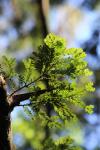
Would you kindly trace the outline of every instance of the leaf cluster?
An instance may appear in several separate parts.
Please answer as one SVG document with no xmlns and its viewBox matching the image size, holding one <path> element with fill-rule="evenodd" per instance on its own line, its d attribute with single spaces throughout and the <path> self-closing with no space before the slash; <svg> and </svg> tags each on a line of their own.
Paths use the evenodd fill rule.
<svg viewBox="0 0 100 150">
<path fill-rule="evenodd" d="M 45 114 L 45 107 L 48 103 L 50 105 L 52 109 L 54 114 L 56 114 L 57 118 L 57 120 L 61 119 L 62 120 L 66 120 L 66 119 L 70 120 L 73 118 L 75 118 L 75 114 L 72 110 L 72 106 L 76 106 L 81 108 L 85 110 L 86 112 L 91 113 L 93 108 L 94 107 L 88 106 L 88 110 L 87 112 L 87 107 L 85 103 L 82 99 L 87 92 L 93 92 L 94 90 L 93 83 L 90 81 L 89 76 L 93 74 L 92 73 L 88 68 L 87 64 L 85 60 L 86 55 L 81 48 L 75 48 L 67 49 L 66 47 L 66 43 L 65 39 L 62 38 L 51 33 L 44 40 L 44 42 L 42 46 L 40 46 L 36 52 L 33 52 L 33 56 L 31 58 L 33 62 L 33 64 L 36 69 L 42 77 L 39 81 L 45 85 L 44 88 L 55 89 L 51 91 L 44 93 L 44 94 L 37 97 L 33 97 L 32 99 L 33 105 L 33 109 L 37 108 L 36 109 L 37 111 L 41 113 L 41 109 Z"/>
<path fill-rule="evenodd" d="M 86 112 L 91 113 L 92 113 L 93 106 L 86 106 L 85 102 L 81 100 L 87 92 L 93 92 L 94 90 L 93 83 L 90 81 L 89 76 L 93 74 L 92 73 L 88 68 L 87 64 L 85 60 L 86 55 L 81 48 L 73 48 L 67 49 L 66 47 L 66 43 L 65 39 L 62 38 L 53 34 L 54 33 L 50 33 L 44 40 L 43 45 L 40 46 L 37 50 L 38 51 L 34 51 L 32 57 L 22 61 L 23 65 L 23 71 L 17 74 L 16 71 L 16 60 L 12 58 L 9 58 L 5 56 L 2 59 L 2 63 L 0 69 L 0 71 L 5 73 L 10 79 L 16 78 L 19 83 L 19 87 L 23 87 L 30 91 L 41 89 L 53 89 L 42 94 L 33 96 L 31 99 L 32 104 L 32 108 L 37 114 L 43 112 L 44 112 L 46 116 L 46 112 L 45 108 L 47 104 L 51 106 L 53 113 L 57 116 L 57 120 L 61 119 L 62 120 L 70 119 L 75 118 L 75 114 L 72 110 L 72 106 L 76 106 L 81 108 L 85 110 Z M 44 118 L 44 113 L 43 116 Z"/>
<path fill-rule="evenodd" d="M 17 80 L 19 84 L 19 89 L 27 88 L 25 89 L 28 91 L 36 91 L 40 90 L 45 89 L 48 91 L 43 94 L 37 95 L 33 95 L 30 99 L 31 104 L 30 107 L 32 112 L 32 118 L 35 120 L 40 120 L 41 124 L 43 127 L 47 126 L 51 128 L 55 127 L 58 128 L 62 128 L 64 124 L 68 121 L 75 120 L 76 118 L 76 113 L 75 109 L 79 110 L 79 108 L 90 114 L 93 112 L 93 106 L 88 104 L 88 107 L 83 99 L 85 95 L 89 92 L 93 92 L 94 90 L 93 83 L 90 81 L 89 76 L 93 74 L 92 73 L 88 68 L 87 64 L 85 60 L 86 55 L 81 48 L 66 48 L 66 40 L 52 33 L 50 33 L 44 40 L 42 45 L 36 50 L 38 51 L 34 51 L 31 57 L 27 59 L 22 61 L 23 67 L 23 71 L 17 74 L 16 72 L 16 68 L 15 59 L 5 57 L 4 55 L 2 63 L 0 70 L 1 72 L 5 72 L 8 77 L 13 80 L 13 78 L 17 79 Z M 61 150 L 59 149 L 75 150 L 79 150 L 79 148 L 72 146 L 70 148 L 70 144 L 71 144 L 73 140 L 69 137 L 65 138 L 62 138 L 55 142 L 55 144 L 51 139 L 48 144 L 45 145 L 46 149 L 50 149 L 46 147 L 50 145 L 51 142 L 52 148 L 54 145 L 54 149 Z"/>
</svg>

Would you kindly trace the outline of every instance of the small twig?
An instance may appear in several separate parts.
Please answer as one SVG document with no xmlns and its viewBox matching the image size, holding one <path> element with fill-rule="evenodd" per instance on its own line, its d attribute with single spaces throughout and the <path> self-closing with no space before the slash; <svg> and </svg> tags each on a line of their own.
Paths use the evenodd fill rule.
<svg viewBox="0 0 100 150">
<path fill-rule="evenodd" d="M 42 76 L 42 75 L 35 80 L 27 84 L 26 84 L 13 92 L 14 93 L 12 93 L 8 96 L 10 97 L 16 93 L 17 92 L 23 89 L 24 88 L 29 86 L 40 79 Z"/>
</svg>

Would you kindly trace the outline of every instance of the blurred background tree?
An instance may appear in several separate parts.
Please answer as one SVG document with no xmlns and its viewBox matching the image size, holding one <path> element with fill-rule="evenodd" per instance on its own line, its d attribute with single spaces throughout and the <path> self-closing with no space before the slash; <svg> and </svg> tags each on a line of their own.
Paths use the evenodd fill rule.
<svg viewBox="0 0 100 150">
<path fill-rule="evenodd" d="M 91 102 L 95 105 L 95 109 L 94 114 L 90 116 L 85 114 L 79 114 L 80 122 L 75 128 L 78 126 L 77 135 L 80 138 L 76 138 L 76 133 L 73 132 L 74 130 L 70 131 L 74 138 L 78 139 L 79 144 L 80 144 L 87 150 L 93 150 L 100 149 L 100 106 L 100 1 L 98 0 L 41 0 L 43 1 L 37 0 L 0 0 L 0 52 L 1 56 L 5 54 L 13 56 L 17 59 L 18 67 L 18 71 L 22 69 L 21 60 L 31 55 L 32 51 L 36 49 L 36 47 L 42 43 L 42 39 L 45 37 L 48 32 L 53 32 L 66 38 L 68 47 L 82 47 L 87 53 L 87 57 L 86 59 L 90 68 L 94 71 L 94 75 L 92 78 L 95 84 L 96 90 L 94 94 L 86 97 L 87 103 L 91 103 Z M 25 150 L 34 148 L 34 144 L 39 145 L 39 140 L 43 137 L 43 133 L 42 129 L 38 126 L 34 125 L 34 130 L 30 127 L 33 125 L 28 124 L 27 117 L 25 121 L 25 114 L 21 115 L 19 114 L 17 117 L 17 108 L 12 116 L 14 119 L 13 126 L 15 132 L 14 136 L 15 142 L 18 145 L 19 149 L 25 149 Z M 40 131 L 38 137 L 36 138 L 35 128 L 39 128 Z M 30 128 L 30 132 L 26 132 L 29 130 Z M 20 111 L 23 109 L 21 107 Z"/>
</svg>

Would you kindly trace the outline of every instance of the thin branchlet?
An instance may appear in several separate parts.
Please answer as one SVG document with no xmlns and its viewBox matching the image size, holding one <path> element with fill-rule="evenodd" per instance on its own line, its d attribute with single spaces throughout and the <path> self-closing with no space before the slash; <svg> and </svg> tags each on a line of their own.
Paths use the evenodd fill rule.
<svg viewBox="0 0 100 150">
<path fill-rule="evenodd" d="M 14 95 L 14 94 L 22 90 L 23 89 L 28 87 L 37 81 L 41 79 L 42 75 L 38 77 L 38 78 L 33 81 L 29 83 L 24 85 L 13 92 L 8 96 L 10 97 Z"/>
</svg>

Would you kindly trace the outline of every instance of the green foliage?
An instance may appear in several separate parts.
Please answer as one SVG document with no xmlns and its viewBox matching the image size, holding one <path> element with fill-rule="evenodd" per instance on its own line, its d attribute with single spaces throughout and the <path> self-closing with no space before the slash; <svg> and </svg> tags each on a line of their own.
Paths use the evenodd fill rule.
<svg viewBox="0 0 100 150">
<path fill-rule="evenodd" d="M 44 41 L 44 42 L 43 46 L 40 46 L 37 52 L 34 52 L 33 55 L 32 59 L 34 59 L 34 63 L 35 67 L 39 72 L 41 74 L 43 74 L 41 81 L 46 84 L 46 88 L 53 88 L 54 90 L 50 92 L 46 92 L 46 93 L 37 97 L 32 98 L 33 105 L 33 109 L 37 108 L 38 111 L 42 111 L 40 110 L 44 108 L 42 107 L 48 103 L 53 109 L 57 116 L 59 116 L 59 119 L 64 120 L 68 119 L 69 120 L 76 117 L 72 110 L 72 106 L 73 104 L 86 110 L 85 103 L 81 100 L 84 95 L 88 92 L 90 92 L 94 91 L 93 84 L 89 79 L 88 77 L 93 73 L 88 69 L 86 61 L 84 59 L 86 55 L 81 48 L 76 48 L 66 49 L 66 44 L 64 39 L 53 34 L 49 34 Z"/>
<path fill-rule="evenodd" d="M 16 64 L 16 60 L 14 58 L 6 57 L 8 56 L 3 56 L 1 62 L 0 69 L 1 75 L 3 73 L 5 75 L 9 78 L 11 78 L 15 76 L 16 76 L 16 69 L 15 71 Z"/>
<path fill-rule="evenodd" d="M 68 121 L 77 120 L 76 113 L 79 108 L 83 109 L 85 111 L 90 114 L 93 112 L 93 107 L 92 105 L 88 106 L 86 106 L 86 104 L 84 100 L 83 100 L 85 95 L 89 92 L 93 92 L 94 90 L 93 83 L 90 81 L 89 76 L 93 74 L 92 73 L 88 68 L 87 64 L 85 60 L 86 55 L 81 48 L 73 48 L 67 49 L 66 47 L 66 43 L 65 39 L 62 38 L 51 33 L 44 39 L 43 45 L 40 46 L 37 50 L 38 51 L 34 51 L 32 57 L 22 61 L 24 68 L 23 72 L 17 75 L 14 68 L 15 66 L 15 60 L 13 59 L 9 59 L 6 57 L 3 58 L 3 62 L 6 66 L 7 70 L 5 71 L 10 78 L 14 77 L 18 78 L 20 87 L 24 85 L 28 91 L 32 91 L 34 90 L 36 91 L 42 89 L 48 89 L 46 90 L 48 91 L 43 94 L 38 95 L 34 95 L 30 100 L 32 104 L 30 107 L 33 113 L 34 111 L 34 116 L 32 112 L 33 121 L 39 120 L 42 123 L 40 123 L 43 128 L 47 127 L 52 128 L 63 128 L 67 120 Z M 73 140 L 69 137 L 65 138 L 58 139 L 54 144 L 54 141 L 49 141 L 49 144 L 45 144 L 45 148 L 43 149 L 51 149 L 53 150 L 53 145 L 55 150 L 56 149 L 58 150 L 62 149 L 73 150 L 78 150 L 80 149 L 76 146 L 71 146 L 69 145 L 73 143 Z M 50 144 L 51 142 L 51 146 L 49 146 Z"/>
<path fill-rule="evenodd" d="M 85 107 L 85 111 L 89 114 L 92 114 L 93 112 L 93 110 L 94 106 L 92 105 L 88 105 Z"/>
<path fill-rule="evenodd" d="M 23 60 L 24 71 L 19 75 L 19 78 L 22 84 L 28 84 L 30 82 L 34 81 L 35 77 L 36 79 L 36 74 L 38 77 L 38 74 L 34 66 L 32 59 L 28 58 L 30 59 Z"/>
<path fill-rule="evenodd" d="M 18 135 L 18 132 L 20 132 L 22 136 L 27 143 L 31 143 L 30 144 L 33 149 L 44 150 L 61 150 L 63 149 L 68 150 L 81 150 L 81 148 L 75 144 L 74 140 L 69 136 L 67 136 L 61 137 L 57 139 L 47 138 L 43 143 L 42 145 L 42 141 L 44 138 L 45 137 L 44 130 L 40 125 L 41 124 L 41 120 L 37 119 L 38 120 L 33 120 L 25 119 L 21 118 L 22 114 L 18 114 L 21 116 L 17 118 L 15 122 L 13 122 L 13 129 Z M 21 147 L 20 148 L 21 150 Z"/>
<path fill-rule="evenodd" d="M 74 142 L 72 138 L 68 136 L 66 137 L 60 137 L 58 140 L 54 141 L 52 139 L 48 139 L 45 143 L 43 147 L 43 150 L 48 150 L 46 149 L 51 150 L 63 150 L 61 149 L 66 150 L 81 150 L 81 148 L 77 146 L 74 146 L 73 142 L 74 144 Z"/>
<path fill-rule="evenodd" d="M 22 115 L 23 114 L 19 114 L 18 117 L 14 123 L 13 121 L 13 130 L 16 131 L 14 132 L 18 134 L 19 133 L 21 134 L 23 139 L 27 141 L 24 141 L 24 142 L 29 144 L 31 147 L 31 148 L 39 150 L 40 149 L 42 149 L 42 141 L 45 135 L 43 128 L 40 127 L 40 122 L 41 124 L 40 120 L 37 119 L 36 121 L 30 120 L 25 118 L 25 115 L 23 120 Z M 21 148 L 22 147 L 18 148 L 21 149 Z"/>
</svg>

